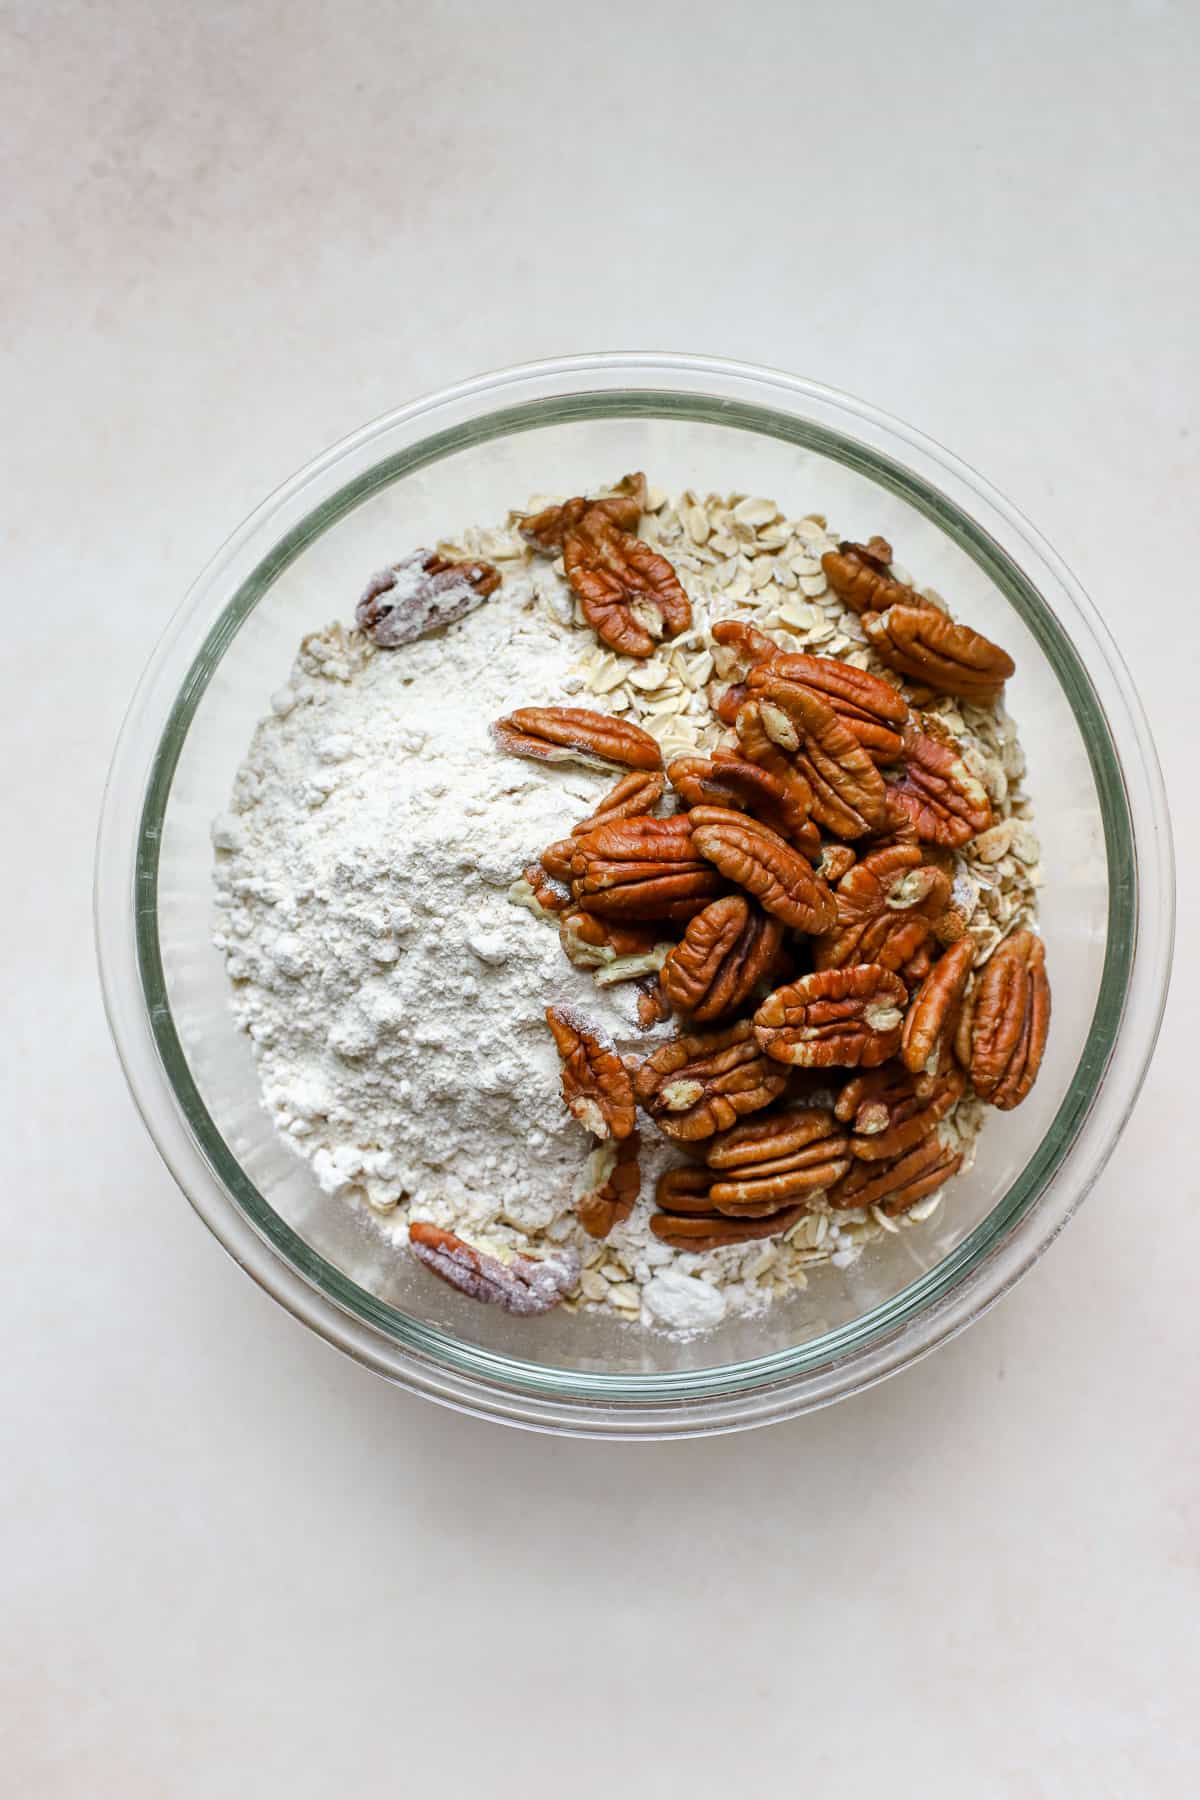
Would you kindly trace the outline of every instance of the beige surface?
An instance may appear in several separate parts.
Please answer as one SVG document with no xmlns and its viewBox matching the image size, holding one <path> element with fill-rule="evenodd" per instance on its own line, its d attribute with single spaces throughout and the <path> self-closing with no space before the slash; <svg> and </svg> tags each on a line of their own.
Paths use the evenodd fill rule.
<svg viewBox="0 0 1200 1800">
<path fill-rule="evenodd" d="M 1184 4 L 785 6 L 556 6 L 79 4 L 8 4 L 2 404 L 9 435 L 0 728 L 9 876 L 1 895 L 9 1050 L 0 1098 L 7 1207 L 0 1702 L 5 1792 L 45 1799 L 430 1794 L 714 1795 L 1181 1796 L 1196 1792 L 1198 1254 L 1189 1039 L 1197 1001 L 1193 658 L 1197 645 L 1197 9 Z M 938 1356 L 855 1403 L 760 1435 L 670 1447 L 553 1443 L 464 1420 L 393 1393 L 308 1337 L 236 1272 L 175 1192 L 138 1124 L 107 1043 L 93 976 L 86 886 L 103 767 L 133 680 L 183 587 L 240 516 L 293 467 L 363 419 L 434 385 L 522 357 L 613 345 L 713 350 L 815 374 L 912 419 L 984 469 L 1051 536 L 1112 622 L 1157 724 L 1181 836 L 1183 954 L 1162 1048 L 1134 1124 L 1079 1220 L 1014 1296 Z"/>
</svg>

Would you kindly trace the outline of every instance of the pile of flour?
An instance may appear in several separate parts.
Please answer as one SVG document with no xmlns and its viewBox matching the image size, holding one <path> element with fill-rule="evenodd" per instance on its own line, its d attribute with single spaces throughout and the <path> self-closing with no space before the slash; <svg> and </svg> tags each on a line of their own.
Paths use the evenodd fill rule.
<svg viewBox="0 0 1200 1800">
<path fill-rule="evenodd" d="M 501 755 L 489 740 L 488 722 L 522 704 L 559 703 L 578 644 L 553 577 L 516 570 L 492 600 L 440 635 L 389 652 L 336 625 L 304 641 L 290 680 L 259 727 L 237 779 L 231 810 L 214 825 L 220 912 L 217 941 L 226 956 L 239 1022 L 253 1041 L 266 1105 L 284 1139 L 308 1160 L 323 1190 L 388 1214 L 403 1198 L 412 1214 L 513 1245 L 571 1215 L 574 1187 L 590 1142 L 561 1104 L 559 1062 L 543 1014 L 551 1000 L 576 1005 L 626 1049 L 645 1050 L 650 1035 L 637 1028 L 633 986 L 601 990 L 563 957 L 557 933 L 506 898 L 521 869 L 592 807 L 612 779 Z"/>
</svg>

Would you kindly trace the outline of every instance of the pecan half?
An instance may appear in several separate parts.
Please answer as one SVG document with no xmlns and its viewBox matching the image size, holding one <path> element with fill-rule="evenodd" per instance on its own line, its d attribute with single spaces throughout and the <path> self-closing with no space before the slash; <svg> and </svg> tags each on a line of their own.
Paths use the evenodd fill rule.
<svg viewBox="0 0 1200 1800">
<path fill-rule="evenodd" d="M 578 525 L 587 511 L 593 507 L 618 529 L 636 533 L 645 506 L 646 488 L 645 476 L 639 472 L 623 477 L 612 494 L 591 499 L 578 496 L 524 517 L 519 524 L 521 535 L 544 555 L 552 556 L 561 553 L 566 532 Z"/>
<path fill-rule="evenodd" d="M 863 964 L 844 969 L 819 970 L 773 992 L 758 1008 L 753 1021 L 757 1040 L 769 1057 L 776 1061 L 810 1067 L 839 1066 L 873 1068 L 888 1060 L 897 1051 L 908 993 L 897 975 L 875 964 Z"/>
<path fill-rule="evenodd" d="M 949 848 L 960 848 L 992 824 L 992 812 L 986 791 L 964 762 L 959 744 L 940 726 L 934 732 L 911 724 L 904 736 L 906 763 L 902 776 L 888 788 L 890 801 L 907 816 L 919 840 Z M 921 716 L 921 726 L 936 723 Z"/>
<path fill-rule="evenodd" d="M 562 1063 L 561 1079 L 564 1102 L 573 1116 L 598 1138 L 626 1139 L 635 1129 L 636 1111 L 630 1077 L 614 1047 L 579 1016 L 566 1007 L 549 1006 L 545 1015 Z"/>
<path fill-rule="evenodd" d="M 847 541 L 840 542 L 837 552 L 826 552 L 820 560 L 831 589 L 858 613 L 879 612 L 896 603 L 920 607 L 928 604 L 910 587 L 895 580 L 890 573 L 892 546 L 884 539 L 874 535 L 865 545 Z"/>
<path fill-rule="evenodd" d="M 499 747 L 507 753 L 552 762 L 576 762 L 604 768 L 616 763 L 640 770 L 657 770 L 662 766 L 662 753 L 655 739 L 640 727 L 618 717 L 581 708 L 561 707 L 532 707 L 519 709 L 495 722 L 491 731 Z"/>
<path fill-rule="evenodd" d="M 475 1300 L 498 1305 L 518 1316 L 532 1316 L 550 1311 L 573 1285 L 580 1269 L 576 1252 L 566 1249 L 542 1261 L 518 1255 L 506 1263 L 475 1248 L 457 1235 L 424 1221 L 414 1220 L 409 1224 L 409 1242 L 413 1255 L 443 1280 Z"/>
<path fill-rule="evenodd" d="M 716 1211 L 736 1216 L 763 1216 L 814 1192 L 830 1190 L 850 1167 L 850 1139 L 840 1131 L 832 1113 L 823 1107 L 782 1111 L 738 1125 L 710 1140 L 705 1157 L 713 1176 L 707 1199 Z"/>
<path fill-rule="evenodd" d="M 718 873 L 695 850 L 688 814 L 662 819 L 636 817 L 605 826 L 572 841 L 571 875 L 573 896 L 593 915 L 639 920 L 651 919 L 674 920 L 690 918 L 724 888 Z"/>
<path fill-rule="evenodd" d="M 883 1163 L 856 1162 L 832 1197 L 834 1206 L 845 1209 L 862 1208 L 877 1205 L 887 1215 L 897 1215 L 907 1210 L 944 1184 L 962 1165 L 963 1155 L 944 1145 L 936 1129 L 917 1146 L 891 1161 Z"/>
<path fill-rule="evenodd" d="M 878 656 L 891 668 L 935 690 L 986 704 L 997 698 L 1006 680 L 1014 673 L 1015 666 L 1009 654 L 970 627 L 954 622 L 935 608 L 899 604 L 864 618 L 864 629 Z"/>
<path fill-rule="evenodd" d="M 766 634 L 745 620 L 729 618 L 715 621 L 711 627 L 710 637 L 728 655 L 719 662 L 723 673 L 728 673 L 738 666 L 753 667 L 771 663 L 782 653 L 779 645 Z"/>
<path fill-rule="evenodd" d="M 616 1225 L 629 1217 L 640 1192 L 639 1134 L 635 1131 L 618 1142 L 607 1141 L 597 1146 L 588 1158 L 583 1177 L 583 1192 L 576 1198 L 576 1214 L 585 1231 L 594 1238 L 605 1238 Z"/>
<path fill-rule="evenodd" d="M 839 881 L 835 894 L 837 917 L 834 927 L 814 944 L 814 959 L 817 969 L 844 967 L 856 962 L 877 963 L 894 971 L 903 967 L 929 936 L 950 895 L 950 880 L 941 870 L 924 863 L 919 848 L 903 846 L 870 852 Z"/>
<path fill-rule="evenodd" d="M 1034 1085 L 1042 1060 L 1049 1025 L 1051 1002 L 1043 941 L 1030 930 L 1019 930 L 1000 944 L 986 964 L 964 1011 L 959 1044 L 969 1049 L 969 1056 L 959 1058 L 968 1064 L 975 1093 L 1001 1110 L 1011 1110 L 1021 1103 Z"/>
<path fill-rule="evenodd" d="M 683 939 L 668 955 L 661 970 L 662 987 L 675 1005 L 690 1012 L 697 1023 L 710 1023 L 739 1008 L 752 994 L 773 967 L 782 942 L 783 928 L 778 920 L 767 915 L 740 895 L 730 895 L 710 903 L 688 923 Z"/>
<path fill-rule="evenodd" d="M 914 1073 L 927 1072 L 941 1064 L 948 1046 L 953 1040 L 964 995 L 976 954 L 974 940 L 964 935 L 945 952 L 925 977 L 913 998 L 904 1022 L 900 1055 L 905 1067 Z"/>
<path fill-rule="evenodd" d="M 572 836 L 582 836 L 604 825 L 614 823 L 627 818 L 650 814 L 661 799 L 664 791 L 664 780 L 660 773 L 635 770 L 620 780 L 602 799 L 595 812 L 572 827 Z"/>
<path fill-rule="evenodd" d="M 645 1058 L 634 1075 L 633 1088 L 639 1102 L 667 1136 L 685 1141 L 702 1138 L 733 1125 L 739 1117 L 765 1107 L 781 1094 L 788 1078 L 772 1068 L 760 1049 L 749 1021 L 742 1021 L 722 1031 L 678 1036 Z"/>
<path fill-rule="evenodd" d="M 727 1218 L 716 1212 L 678 1216 L 665 1211 L 652 1214 L 650 1225 L 651 1232 L 663 1242 L 677 1249 L 704 1252 L 786 1233 L 805 1213 L 806 1205 L 796 1205 L 776 1212 L 765 1218 Z"/>
<path fill-rule="evenodd" d="M 746 680 L 749 693 L 761 692 L 768 670 L 778 678 L 797 682 L 820 694 L 876 762 L 887 763 L 898 760 L 902 753 L 902 730 L 908 718 L 908 705 L 903 696 L 881 678 L 834 658 L 802 654 L 777 654 L 769 664 L 751 670 Z"/>
<path fill-rule="evenodd" d="M 811 816 L 831 833 L 852 840 L 882 826 L 886 818 L 887 798 L 883 777 L 867 752 L 822 696 L 804 685 L 785 680 L 769 668 L 763 673 L 758 691 L 760 717 L 768 736 L 785 752 L 795 743 L 795 765 L 812 788 Z"/>
<path fill-rule="evenodd" d="M 724 875 L 755 897 L 764 909 L 795 929 L 811 933 L 828 930 L 837 914 L 832 894 L 804 856 L 790 847 L 785 840 L 758 821 L 720 809 L 704 807 L 691 811 L 692 839 L 696 849 Z"/>
<path fill-rule="evenodd" d="M 854 1156 L 861 1161 L 886 1161 L 906 1152 L 922 1141 L 955 1106 L 965 1090 L 965 1076 L 955 1067 L 941 1076 L 914 1076 L 901 1066 L 889 1064 L 870 1073 L 853 1078 L 840 1092 L 835 1107 L 836 1118 L 852 1127 L 851 1145 Z"/>
<path fill-rule="evenodd" d="M 661 638 L 673 638 L 690 628 L 692 617 L 690 604 L 671 562 L 629 531 L 617 528 L 601 510 L 591 506 L 563 539 L 564 570 L 569 584 L 579 599 L 586 619 L 604 643 L 625 655 L 648 658 Z"/>
<path fill-rule="evenodd" d="M 817 835 L 808 818 L 805 789 L 799 782 L 788 782 L 757 764 L 727 751 L 717 751 L 712 758 L 690 756 L 677 758 L 667 768 L 668 779 L 689 807 L 704 806 L 746 811 L 780 835 L 796 841 L 807 850 Z"/>
<path fill-rule="evenodd" d="M 379 647 L 392 648 L 407 644 L 434 630 L 457 621 L 476 607 L 500 585 L 502 575 L 488 562 L 453 562 L 423 547 L 371 578 L 356 608 L 358 627 Z"/>
</svg>

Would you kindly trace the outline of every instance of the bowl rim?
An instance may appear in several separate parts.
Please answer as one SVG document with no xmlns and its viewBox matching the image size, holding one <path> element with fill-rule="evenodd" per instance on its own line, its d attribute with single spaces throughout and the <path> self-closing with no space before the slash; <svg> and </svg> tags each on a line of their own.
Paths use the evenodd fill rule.
<svg viewBox="0 0 1200 1800">
<path fill-rule="evenodd" d="M 315 458 L 249 516 L 203 571 L 169 625 L 135 693 L 114 754 L 96 847 L 96 930 L 105 1003 L 119 1055 L 144 1121 L 179 1185 L 218 1238 L 265 1289 L 320 1334 L 394 1380 L 459 1408 L 521 1424 L 601 1435 L 661 1436 L 738 1428 L 824 1404 L 903 1366 L 970 1322 L 1036 1260 L 1096 1180 L 1128 1116 L 1152 1054 L 1169 980 L 1174 898 L 1171 840 L 1165 792 L 1146 721 L 1118 652 L 1075 578 L 1021 515 L 967 465 L 909 426 L 820 384 L 748 365 L 692 356 L 617 352 L 555 359 L 479 376 L 384 415 Z M 652 1375 L 569 1372 L 488 1351 L 391 1308 L 351 1282 L 292 1232 L 251 1184 L 205 1109 L 171 1018 L 158 945 L 156 904 L 159 831 L 183 739 L 209 678 L 246 617 L 290 561 L 341 517 L 400 475 L 486 438 L 573 418 L 652 415 L 711 420 L 817 448 L 902 494 L 980 564 L 1036 635 L 1079 719 L 1100 798 L 1109 864 L 1109 916 L 1105 964 L 1089 1046 L 1035 1154 L 996 1205 L 947 1257 L 881 1305 L 811 1342 L 742 1362 Z M 1075 615 L 1069 635 L 1025 566 L 1043 569 Z M 386 437 L 401 443 L 388 457 L 374 454 Z M 1081 630 L 1089 652 L 1086 666 L 1074 640 Z M 1063 1181 L 1067 1161 L 1075 1161 L 1075 1182 Z"/>
</svg>

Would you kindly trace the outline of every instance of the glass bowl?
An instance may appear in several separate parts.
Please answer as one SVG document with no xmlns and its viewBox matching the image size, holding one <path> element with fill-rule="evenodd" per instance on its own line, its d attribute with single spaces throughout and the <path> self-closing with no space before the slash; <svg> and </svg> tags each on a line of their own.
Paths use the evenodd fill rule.
<svg viewBox="0 0 1200 1800">
<path fill-rule="evenodd" d="M 484 376 L 389 414 L 317 459 L 267 501 L 216 556 L 175 616 L 136 693 L 112 763 L 98 843 L 95 920 L 110 1024 L 136 1101 L 165 1161 L 202 1218 L 246 1271 L 296 1316 L 352 1356 L 413 1392 L 512 1424 L 601 1436 L 664 1437 L 756 1426 L 832 1401 L 910 1363 L 973 1319 L 1037 1259 L 1098 1176 L 1133 1105 L 1155 1042 L 1169 974 L 1173 911 L 1170 827 L 1154 747 L 1128 675 L 1093 608 L 1055 554 L 997 493 L 940 447 L 867 405 L 798 378 L 693 356 L 579 356 Z M 1056 1008 L 1041 1080 L 1018 1112 L 989 1116 L 975 1165 L 927 1221 L 870 1247 L 851 1268 L 813 1267 L 807 1290 L 685 1343 L 587 1313 L 523 1320 L 474 1304 L 433 1279 L 343 1202 L 323 1196 L 305 1165 L 281 1146 L 261 1105 L 249 1044 L 234 1028 L 222 958 L 212 946 L 211 819 L 227 805 L 235 769 L 303 633 L 349 611 L 366 575 L 408 549 L 472 522 L 497 521 L 534 491 L 582 491 L 640 467 L 657 486 L 770 494 L 791 514 L 820 509 L 849 537 L 887 536 L 903 563 L 948 596 L 957 614 L 1007 646 L 1018 662 L 1008 701 L 1022 731 L 1045 856 L 1041 911 Z"/>
</svg>

